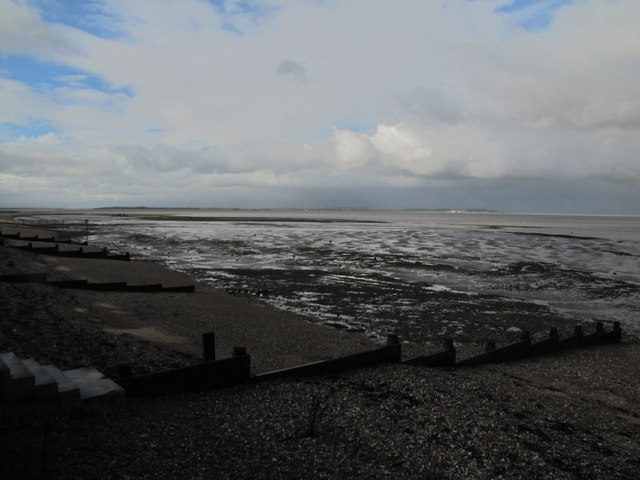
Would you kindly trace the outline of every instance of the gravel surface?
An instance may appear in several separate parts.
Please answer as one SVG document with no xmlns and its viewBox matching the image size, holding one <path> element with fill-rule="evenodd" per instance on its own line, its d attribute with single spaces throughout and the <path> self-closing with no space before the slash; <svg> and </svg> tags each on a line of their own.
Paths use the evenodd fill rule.
<svg viewBox="0 0 640 480">
<path fill-rule="evenodd" d="M 487 479 L 637 479 L 640 466 L 640 347 L 636 341 L 625 337 L 623 343 L 571 351 L 517 362 L 476 367 L 432 369 L 395 364 L 359 370 L 337 375 L 250 384 L 207 393 L 128 399 L 125 406 L 61 411 L 42 405 L 0 407 L 0 478 L 101 479 L 143 478 L 190 479 L 346 478 Z M 133 294 L 128 297 L 102 292 L 100 297 L 41 285 L 0 283 L 0 348 L 68 368 L 94 364 L 109 374 L 117 362 L 131 361 L 140 372 L 196 362 L 195 342 L 153 342 L 136 335 L 108 333 L 105 328 L 136 330 L 151 326 L 171 337 L 189 338 L 187 330 L 201 324 L 195 322 L 172 331 L 164 322 L 181 308 L 190 313 L 179 318 L 203 315 L 196 302 L 185 307 L 180 297 Z M 298 363 L 307 347 L 314 345 L 314 355 L 334 356 L 349 348 L 371 348 L 366 340 L 297 320 L 306 326 L 284 337 L 293 351 L 283 356 L 276 347 L 292 317 L 273 312 L 260 319 L 231 312 L 269 312 L 251 300 L 203 291 L 200 298 L 214 302 L 205 306 L 215 317 L 219 300 L 219 327 L 227 326 L 233 333 L 225 342 L 256 340 L 248 348 L 266 357 L 258 363 L 263 370 L 288 362 Z M 45 271 L 72 277 L 72 264 L 54 264 L 48 259 L 0 248 L 0 273 Z M 137 306 L 139 315 L 119 314 Z"/>
</svg>

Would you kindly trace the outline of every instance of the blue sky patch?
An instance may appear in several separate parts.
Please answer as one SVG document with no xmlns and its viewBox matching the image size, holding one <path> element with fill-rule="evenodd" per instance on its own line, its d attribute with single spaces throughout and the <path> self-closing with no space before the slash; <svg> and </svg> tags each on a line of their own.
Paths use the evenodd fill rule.
<svg viewBox="0 0 640 480">
<path fill-rule="evenodd" d="M 46 122 L 36 120 L 26 124 L 4 123 L 0 123 L 0 142 L 5 141 L 11 141 L 16 140 L 22 137 L 27 138 L 34 138 L 51 133 L 58 133 L 60 129 Z"/>
<path fill-rule="evenodd" d="M 133 90 L 127 87 L 117 88 L 112 88 L 102 78 L 74 68 L 58 64 L 37 61 L 31 57 L 23 55 L 1 55 L 0 60 L 0 71 L 2 76 L 26 84 L 31 90 L 41 93 L 48 92 L 53 89 L 63 87 L 75 89 L 90 89 L 112 94 L 120 93 L 130 97 L 134 96 Z"/>
<path fill-rule="evenodd" d="M 221 25 L 222 29 L 241 35 L 244 33 L 238 27 L 234 20 L 240 17 L 247 18 L 257 24 L 263 18 L 275 12 L 278 8 L 264 1 L 258 0 L 208 0 L 209 3 L 214 6 L 217 11 L 223 18 Z"/>
<path fill-rule="evenodd" d="M 38 8 L 43 20 L 49 23 L 58 23 L 84 31 L 96 37 L 108 39 L 116 39 L 126 37 L 126 33 L 119 27 L 122 21 L 120 17 L 108 9 L 108 4 L 102 0 L 84 0 L 80 1 L 68 0 L 32 0 L 33 4 Z"/>
<path fill-rule="evenodd" d="M 495 12 L 514 16 L 520 25 L 527 30 L 532 31 L 544 30 L 550 25 L 557 10 L 563 6 L 573 3 L 573 0 L 513 0 L 509 3 L 497 8 Z"/>
</svg>

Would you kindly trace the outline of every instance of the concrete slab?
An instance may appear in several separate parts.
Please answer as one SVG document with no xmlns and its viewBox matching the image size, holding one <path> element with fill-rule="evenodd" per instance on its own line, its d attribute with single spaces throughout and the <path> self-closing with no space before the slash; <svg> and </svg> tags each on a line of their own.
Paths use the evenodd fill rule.
<svg viewBox="0 0 640 480">
<path fill-rule="evenodd" d="M 31 399 L 35 386 L 35 378 L 27 368 L 23 364 L 20 358 L 11 352 L 0 354 L 0 358 L 6 365 L 9 369 L 10 373 L 10 377 L 8 382 L 5 387 L 4 396 L 4 401 L 11 402 Z"/>
<path fill-rule="evenodd" d="M 34 396 L 35 399 L 50 399 L 55 397 L 58 393 L 58 389 L 56 381 L 49 375 L 35 359 L 32 358 L 21 361 L 25 367 L 33 376 L 35 381 Z"/>
<path fill-rule="evenodd" d="M 76 402 L 80 400 L 80 389 L 59 369 L 53 365 L 45 365 L 41 367 L 56 381 L 58 392 L 58 398 L 63 401 Z"/>
<path fill-rule="evenodd" d="M 79 388 L 80 392 L 80 396 L 83 401 L 94 398 L 103 396 L 120 395 L 124 396 L 124 389 L 108 378 L 105 378 L 103 374 L 93 367 L 86 367 L 62 372 L 73 384 Z"/>
</svg>

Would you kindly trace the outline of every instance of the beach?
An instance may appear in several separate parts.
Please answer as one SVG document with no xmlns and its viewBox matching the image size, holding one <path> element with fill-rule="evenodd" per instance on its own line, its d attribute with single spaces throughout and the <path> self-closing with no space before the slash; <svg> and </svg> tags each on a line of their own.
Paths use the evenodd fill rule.
<svg viewBox="0 0 640 480">
<path fill-rule="evenodd" d="M 622 343 L 570 351 L 508 363 L 475 367 L 429 368 L 394 364 L 333 375 L 250 384 L 210 392 L 149 398 L 129 398 L 123 407 L 62 412 L 39 406 L 2 406 L 2 478 L 355 478 L 608 478 L 633 479 L 640 468 L 640 348 L 635 338 L 624 335 Z M 224 359 L 236 345 L 248 348 L 253 374 L 374 348 L 372 340 L 360 332 L 331 329 L 263 303 L 251 295 L 231 295 L 153 262 L 48 257 L 1 247 L 0 273 L 47 273 L 50 279 L 88 279 L 95 282 L 127 281 L 133 284 L 160 283 L 170 286 L 195 284 L 195 293 L 96 292 L 62 289 L 40 284 L 0 283 L 2 306 L 0 348 L 68 368 L 94 365 L 110 376 L 117 375 L 116 365 L 128 362 L 137 374 L 196 363 L 201 357 L 200 334 L 215 331 L 217 356 Z"/>
</svg>

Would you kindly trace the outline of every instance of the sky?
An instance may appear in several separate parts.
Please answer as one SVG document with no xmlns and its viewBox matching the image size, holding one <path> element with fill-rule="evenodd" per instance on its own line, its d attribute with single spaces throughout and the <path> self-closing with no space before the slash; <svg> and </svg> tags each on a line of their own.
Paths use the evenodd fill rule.
<svg viewBox="0 0 640 480">
<path fill-rule="evenodd" d="M 32 207 L 81 208 L 115 206 L 254 208 L 466 208 L 528 213 L 640 214 L 640 0 L 99 0 L 0 0 L 0 208 Z"/>
</svg>

